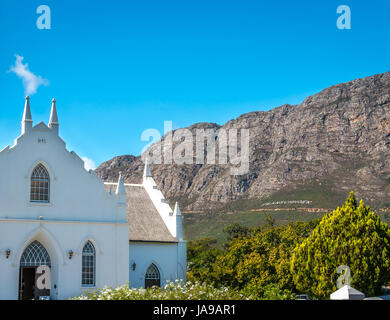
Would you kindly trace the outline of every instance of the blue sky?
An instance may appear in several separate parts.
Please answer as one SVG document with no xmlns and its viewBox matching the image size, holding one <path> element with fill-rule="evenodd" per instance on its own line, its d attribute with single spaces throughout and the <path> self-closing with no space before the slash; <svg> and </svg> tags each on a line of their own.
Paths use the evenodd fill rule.
<svg viewBox="0 0 390 320">
<path fill-rule="evenodd" d="M 163 120 L 172 120 L 175 127 L 183 127 L 198 122 L 215 122 L 221 124 L 244 113 L 257 110 L 267 110 L 285 103 L 298 104 L 306 97 L 334 84 L 390 70 L 390 18 L 390 0 L 339 0 L 281 1 L 177 0 L 141 1 L 99 0 L 35 1 L 0 0 L 0 94 L 0 148 L 12 143 L 19 133 L 25 93 L 22 80 L 9 69 L 15 64 L 15 54 L 22 56 L 30 71 L 48 81 L 48 85 L 39 87 L 30 99 L 34 123 L 48 121 L 52 96 L 56 98 L 60 122 L 60 134 L 70 149 L 98 164 L 117 155 L 128 154 L 139 154 L 146 143 L 140 140 L 141 134 L 147 128 L 163 129 Z M 349 5 L 352 12 L 352 30 L 340 30 L 336 28 L 337 7 L 344 4 Z M 51 30 L 40 30 L 36 27 L 37 7 L 44 4 L 51 8 Z"/>
</svg>

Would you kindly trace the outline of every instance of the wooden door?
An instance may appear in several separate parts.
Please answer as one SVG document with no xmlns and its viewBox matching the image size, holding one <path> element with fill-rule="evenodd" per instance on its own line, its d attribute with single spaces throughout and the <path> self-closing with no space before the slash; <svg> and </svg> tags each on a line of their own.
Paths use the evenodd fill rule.
<svg viewBox="0 0 390 320">
<path fill-rule="evenodd" d="M 19 299 L 24 300 L 30 300 L 34 299 L 35 276 L 35 267 L 21 267 L 20 270 L 20 274 L 19 295 Z"/>
</svg>

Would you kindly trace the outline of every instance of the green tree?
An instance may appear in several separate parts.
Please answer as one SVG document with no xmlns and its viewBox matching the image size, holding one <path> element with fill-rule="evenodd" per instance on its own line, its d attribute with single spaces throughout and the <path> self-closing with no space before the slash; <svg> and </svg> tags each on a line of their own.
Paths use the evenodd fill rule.
<svg viewBox="0 0 390 320">
<path fill-rule="evenodd" d="M 216 260 L 216 258 L 222 251 L 216 248 L 217 240 L 211 237 L 207 237 L 196 240 L 188 242 L 187 247 L 187 261 L 188 259 L 187 278 L 188 280 L 193 282 L 197 281 L 204 282 L 211 282 L 210 275 L 212 271 L 213 265 Z"/>
<path fill-rule="evenodd" d="M 251 229 L 246 236 L 234 238 L 227 246 L 223 254 L 218 256 L 213 266 L 213 273 L 209 276 L 215 286 L 228 286 L 235 290 L 241 290 L 246 296 L 251 294 L 252 298 L 260 299 L 264 298 L 265 292 L 269 285 L 274 284 L 283 292 L 286 290 L 294 291 L 295 289 L 290 270 L 290 262 L 291 254 L 296 245 L 300 243 L 310 234 L 317 222 L 310 223 L 298 222 L 284 226 L 274 227 L 272 223 L 260 228 Z M 289 296 L 284 294 L 280 296 Z"/>
<path fill-rule="evenodd" d="M 227 241 L 229 242 L 236 238 L 241 237 L 247 236 L 250 231 L 250 228 L 241 225 L 237 223 L 232 223 L 224 228 L 223 231 L 223 232 L 227 233 Z"/>
<path fill-rule="evenodd" d="M 369 207 L 364 205 L 363 201 L 358 204 L 352 191 L 344 205 L 325 215 L 309 237 L 296 247 L 292 256 L 290 269 L 297 289 L 316 298 L 329 298 L 330 294 L 337 289 L 336 284 L 338 278 L 337 269 L 341 264 L 349 267 L 351 271 L 351 286 L 363 292 L 368 296 L 380 293 L 382 285 L 387 284 L 390 279 L 390 230 L 386 223 L 382 222 L 378 216 L 373 213 Z"/>
</svg>

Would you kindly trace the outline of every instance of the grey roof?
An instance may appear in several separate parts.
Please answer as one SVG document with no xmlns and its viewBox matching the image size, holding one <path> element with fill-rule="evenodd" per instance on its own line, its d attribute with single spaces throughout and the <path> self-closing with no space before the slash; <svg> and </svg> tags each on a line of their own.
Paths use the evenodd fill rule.
<svg viewBox="0 0 390 320">
<path fill-rule="evenodd" d="M 176 238 L 172 236 L 160 215 L 146 191 L 142 185 L 125 185 L 127 201 L 127 217 L 130 227 L 130 241 L 166 242 L 179 242 Z M 115 193 L 117 183 L 105 184 L 106 190 Z"/>
</svg>

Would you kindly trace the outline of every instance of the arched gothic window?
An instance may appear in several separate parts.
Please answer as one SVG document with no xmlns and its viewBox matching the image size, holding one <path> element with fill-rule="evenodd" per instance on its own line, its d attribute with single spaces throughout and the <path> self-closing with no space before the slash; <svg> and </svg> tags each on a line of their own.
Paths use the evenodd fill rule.
<svg viewBox="0 0 390 320">
<path fill-rule="evenodd" d="M 82 253 L 82 286 L 95 286 L 96 261 L 96 257 L 94 245 L 89 241 L 84 245 Z"/>
<path fill-rule="evenodd" d="M 30 201 L 33 202 L 41 202 L 48 203 L 50 199 L 49 195 L 50 191 L 50 177 L 48 172 L 46 168 L 42 164 L 38 164 L 34 169 L 31 176 L 31 180 Z"/>
<path fill-rule="evenodd" d="M 150 288 L 148 287 L 156 286 L 160 287 L 160 273 L 156 265 L 152 263 L 148 268 L 145 275 L 145 288 Z"/>
<path fill-rule="evenodd" d="M 20 265 L 24 267 L 35 267 L 43 265 L 51 266 L 50 256 L 49 255 L 47 251 L 42 245 L 39 241 L 35 240 L 25 249 L 21 258 Z"/>
</svg>

